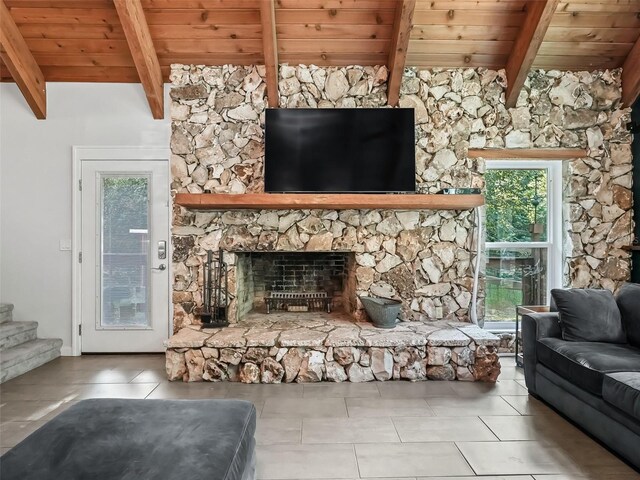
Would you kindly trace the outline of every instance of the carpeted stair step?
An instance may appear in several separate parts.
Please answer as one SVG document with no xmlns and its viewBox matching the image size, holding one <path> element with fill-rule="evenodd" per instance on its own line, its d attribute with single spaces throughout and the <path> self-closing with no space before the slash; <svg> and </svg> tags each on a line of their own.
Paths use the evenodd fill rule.
<svg viewBox="0 0 640 480">
<path fill-rule="evenodd" d="M 20 344 L 36 339 L 38 323 L 36 322 L 19 322 L 11 321 L 0 324 L 0 351 L 2 351 Z"/>
<path fill-rule="evenodd" d="M 61 339 L 35 339 L 19 345 L 12 347 L 0 352 L 0 383 L 7 381 L 42 365 L 60 356 L 60 349 L 63 343 Z"/>
<path fill-rule="evenodd" d="M 14 308 L 13 304 L 5 303 L 0 303 L 0 324 L 7 322 L 11 322 L 13 318 L 12 316 L 13 308 Z"/>
</svg>

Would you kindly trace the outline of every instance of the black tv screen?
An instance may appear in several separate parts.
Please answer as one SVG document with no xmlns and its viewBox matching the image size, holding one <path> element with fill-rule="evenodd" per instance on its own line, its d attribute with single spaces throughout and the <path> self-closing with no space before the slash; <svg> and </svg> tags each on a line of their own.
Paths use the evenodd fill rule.
<svg viewBox="0 0 640 480">
<path fill-rule="evenodd" d="M 415 160 L 414 109 L 390 108 L 354 108 L 350 109 L 267 109 L 265 123 L 266 132 L 265 145 L 265 191 L 270 192 L 415 192 Z"/>
</svg>

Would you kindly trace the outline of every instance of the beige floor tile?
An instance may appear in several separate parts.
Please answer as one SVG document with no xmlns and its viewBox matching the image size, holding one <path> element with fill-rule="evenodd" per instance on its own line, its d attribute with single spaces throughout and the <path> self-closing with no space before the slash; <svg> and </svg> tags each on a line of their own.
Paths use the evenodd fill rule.
<svg viewBox="0 0 640 480">
<path fill-rule="evenodd" d="M 162 369 L 148 369 L 144 370 L 130 381 L 130 383 L 168 383 L 167 375 L 166 370 Z"/>
<path fill-rule="evenodd" d="M 44 371 L 36 369 L 12 380 L 11 385 L 56 385 L 71 384 L 90 383 L 89 380 L 95 377 L 97 371 L 81 370 L 74 371 L 61 369 Z"/>
<path fill-rule="evenodd" d="M 303 397 L 310 398 L 380 398 L 380 393 L 376 382 L 358 383 L 345 382 L 341 383 L 332 383 L 325 382 L 313 384 L 304 384 L 303 389 Z"/>
<path fill-rule="evenodd" d="M 592 473 L 594 474 L 584 474 L 576 475 L 578 474 L 566 475 L 561 474 L 559 475 L 535 475 L 532 477 L 536 480 L 640 480 L 640 473 L 612 474 Z"/>
<path fill-rule="evenodd" d="M 477 475 L 511 475 L 534 474 L 580 473 L 579 468 L 571 458 L 555 446 L 535 441 L 517 441 L 515 442 L 457 442 L 458 447 Z"/>
<path fill-rule="evenodd" d="M 10 386 L 3 384 L 0 390 L 0 401 L 13 401 L 30 400 L 51 401 L 70 401 L 75 399 L 78 394 L 78 386 L 74 385 L 28 385 L 30 384 L 18 385 L 14 384 Z"/>
<path fill-rule="evenodd" d="M 476 417 L 394 417 L 392 419 L 398 433 L 402 442 L 444 442 L 467 441 L 497 441 L 498 439 L 484 423 Z"/>
<path fill-rule="evenodd" d="M 77 383 L 126 383 L 130 382 L 144 371 L 142 368 L 131 369 L 115 368 L 117 369 L 103 370 L 96 372 L 92 375 L 90 375 L 83 381 Z M 157 382 L 145 382 L 148 383 L 159 383 Z"/>
<path fill-rule="evenodd" d="M 359 444 L 355 446 L 359 469 L 362 476 L 375 478 L 396 476 L 400 477 L 473 475 L 473 472 L 456 447 L 454 443 L 410 443 L 406 444 Z"/>
<path fill-rule="evenodd" d="M 11 448 L 7 447 L 0 447 L 0 456 L 1 456 L 8 452 Z"/>
<path fill-rule="evenodd" d="M 303 420 L 302 439 L 302 444 L 324 444 L 353 443 L 388 443 L 401 442 L 390 418 L 380 417 L 382 418 L 308 418 Z"/>
<path fill-rule="evenodd" d="M 417 382 L 395 381 L 383 382 L 378 384 L 378 388 L 383 398 L 399 398 L 403 399 L 414 398 L 422 398 L 435 396 L 452 395 L 454 392 L 450 385 L 455 382 L 441 381 L 423 381 Z"/>
<path fill-rule="evenodd" d="M 303 384 L 252 384 L 228 383 L 224 383 L 227 392 L 228 398 L 247 399 L 285 398 L 302 398 L 303 392 Z"/>
<path fill-rule="evenodd" d="M 298 418 L 259 418 L 257 422 L 256 435 L 255 434 L 257 445 L 288 444 L 301 444 L 302 419 Z"/>
<path fill-rule="evenodd" d="M 524 396 L 514 396 L 504 395 L 501 397 L 522 415 L 556 415 L 556 413 L 549 407 L 539 400 L 538 400 L 530 395 Z"/>
<path fill-rule="evenodd" d="M 425 399 L 434 412 L 436 416 L 450 417 L 463 416 L 495 415 L 518 415 L 520 414 L 499 396 L 482 396 L 475 398 L 450 396 L 448 397 L 433 397 Z"/>
<path fill-rule="evenodd" d="M 621 460 L 598 443 L 585 435 L 570 442 L 565 442 L 555 445 L 571 458 L 579 466 L 583 474 L 589 476 L 620 475 L 626 475 L 633 477 L 637 473 L 628 466 Z"/>
<path fill-rule="evenodd" d="M 29 435 L 46 423 L 45 421 L 31 421 L 29 422 L 7 422 L 0 424 L 0 447 L 6 448 L 15 446 Z"/>
<path fill-rule="evenodd" d="M 159 385 L 155 383 L 144 383 L 136 384 L 122 383 L 124 384 L 113 383 L 103 384 L 100 383 L 96 384 L 81 385 L 77 399 L 100 398 L 116 398 L 139 399 L 144 399 Z"/>
<path fill-rule="evenodd" d="M 287 418 L 318 418 L 347 417 L 347 413 L 345 399 L 339 398 L 326 398 L 322 399 L 310 398 L 266 398 L 261 415 L 262 418 L 284 417 Z"/>
<path fill-rule="evenodd" d="M 474 382 L 452 382 L 451 388 L 460 396 L 477 398 L 479 396 L 485 396 L 508 395 L 516 396 L 521 395 L 528 396 L 528 390 L 524 388 L 514 380 L 500 380 L 496 383 Z"/>
<path fill-rule="evenodd" d="M 518 379 L 524 379 L 524 373 L 523 369 L 518 367 L 512 366 L 507 366 L 503 364 L 501 366 L 501 371 L 499 376 L 499 380 L 506 380 L 511 379 L 513 380 Z"/>
<path fill-rule="evenodd" d="M 557 416 L 543 415 L 537 415 L 533 416 L 522 416 L 518 417 L 508 416 L 480 416 L 482 420 L 501 441 L 518 441 L 535 440 L 554 442 L 562 442 L 567 439 L 574 441 L 581 439 L 589 439 L 584 433 L 565 420 Z"/>
<path fill-rule="evenodd" d="M 473 478 L 477 478 L 483 480 L 533 480 L 533 477 L 528 475 L 519 475 L 515 476 L 509 475 L 507 476 L 497 476 L 467 477 L 469 476 L 461 477 L 424 477 L 420 477 L 416 480 L 472 480 Z"/>
<path fill-rule="evenodd" d="M 0 406 L 0 422 L 8 422 L 12 421 L 27 422 L 43 420 L 47 420 L 55 416 L 76 402 L 48 401 L 22 401 L 13 402 L 3 402 Z"/>
<path fill-rule="evenodd" d="M 400 399 L 378 398 L 345 398 L 349 417 L 355 418 L 374 417 L 409 416 L 416 417 L 420 416 L 427 417 L 434 416 L 433 412 L 424 399 Z"/>
<path fill-rule="evenodd" d="M 145 398 L 154 399 L 196 399 L 219 398 L 224 398 L 227 394 L 226 384 L 221 383 L 199 382 L 192 383 L 176 382 L 161 383 Z"/>
<path fill-rule="evenodd" d="M 143 368 L 123 369 L 119 368 L 113 369 L 104 368 L 95 370 L 70 370 L 60 369 L 56 371 L 52 370 L 42 371 L 33 371 L 16 378 L 16 384 L 21 385 L 35 384 L 40 385 L 81 384 L 118 383 L 127 383 L 132 380 L 144 370 Z"/>
<path fill-rule="evenodd" d="M 640 476 L 615 456 L 560 417 L 543 403 L 525 394 L 522 370 L 515 368 L 513 357 L 501 357 L 502 373 L 497 385 L 429 381 L 412 383 L 404 381 L 330 384 L 247 385 L 230 383 L 187 383 L 166 381 L 163 355 L 87 355 L 80 357 L 62 357 L 0 386 L 0 450 L 2 454 L 37 428 L 83 398 L 98 397 L 192 399 L 217 398 L 242 398 L 253 402 L 258 412 L 257 432 L 259 477 L 273 479 L 332 479 L 353 480 L 361 477 L 403 480 L 458 480 L 476 478 L 487 480 L 568 480 L 640 480 Z M 475 477 L 460 451 L 464 452 L 481 473 L 494 476 Z M 356 447 L 361 466 L 357 470 Z M 495 441 L 494 433 L 505 441 Z"/>
<path fill-rule="evenodd" d="M 306 479 L 355 478 L 359 477 L 353 446 L 340 444 L 342 445 L 323 445 L 321 449 L 316 445 L 266 445 L 257 447 L 257 475 L 259 479 L 299 480 Z"/>
</svg>

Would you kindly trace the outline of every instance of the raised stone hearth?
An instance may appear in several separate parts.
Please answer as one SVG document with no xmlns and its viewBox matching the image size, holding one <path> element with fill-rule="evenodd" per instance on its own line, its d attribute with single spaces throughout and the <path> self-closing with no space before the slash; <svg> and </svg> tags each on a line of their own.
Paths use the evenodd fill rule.
<svg viewBox="0 0 640 480">
<path fill-rule="evenodd" d="M 231 327 L 216 329 L 202 329 L 194 325 L 182 329 L 167 341 L 166 367 L 169 380 L 198 381 L 233 381 L 249 383 L 314 382 L 324 381 L 341 382 L 346 381 L 357 382 L 395 380 L 451 380 L 495 382 L 500 372 L 500 365 L 497 353 L 499 338 L 469 323 L 440 321 L 434 322 L 401 322 L 392 330 L 381 330 L 366 322 L 355 322 L 348 314 L 315 312 L 310 314 L 287 313 L 249 314 L 239 323 Z"/>
</svg>

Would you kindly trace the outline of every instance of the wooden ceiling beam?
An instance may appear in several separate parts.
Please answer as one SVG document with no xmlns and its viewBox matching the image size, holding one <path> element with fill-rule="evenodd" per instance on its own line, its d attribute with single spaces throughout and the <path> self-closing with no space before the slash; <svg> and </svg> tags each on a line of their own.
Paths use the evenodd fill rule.
<svg viewBox="0 0 640 480">
<path fill-rule="evenodd" d="M 38 119 L 46 119 L 46 84 L 44 76 L 39 66 L 33 56 L 3 0 L 0 0 L 0 57 L 8 69 L 30 107 Z"/>
<path fill-rule="evenodd" d="M 164 119 L 164 96 L 162 72 L 143 9 L 140 0 L 114 0 L 114 4 L 128 44 L 137 71 L 145 93 L 154 119 Z"/>
<path fill-rule="evenodd" d="M 278 108 L 279 104 L 278 79 L 278 52 L 276 31 L 275 10 L 274 0 L 260 0 L 260 16 L 262 28 L 262 38 L 266 75 L 267 93 L 268 105 L 272 108 Z"/>
<path fill-rule="evenodd" d="M 527 14 L 507 62 L 506 73 L 508 84 L 506 95 L 506 107 L 510 108 L 515 106 L 520 92 L 525 82 L 553 16 L 559 1 L 555 0 L 530 0 L 527 4 Z"/>
<path fill-rule="evenodd" d="M 389 75 L 387 93 L 388 105 L 393 106 L 397 106 L 399 101 L 400 88 L 404 71 L 412 25 L 412 21 L 416 3 L 416 0 L 400 0 L 396 7 L 395 17 L 390 47 L 388 63 Z"/>
<path fill-rule="evenodd" d="M 640 96 L 640 39 L 639 37 L 632 49 L 627 56 L 623 65 L 622 78 L 622 98 L 623 104 L 629 107 L 633 105 Z"/>
</svg>

